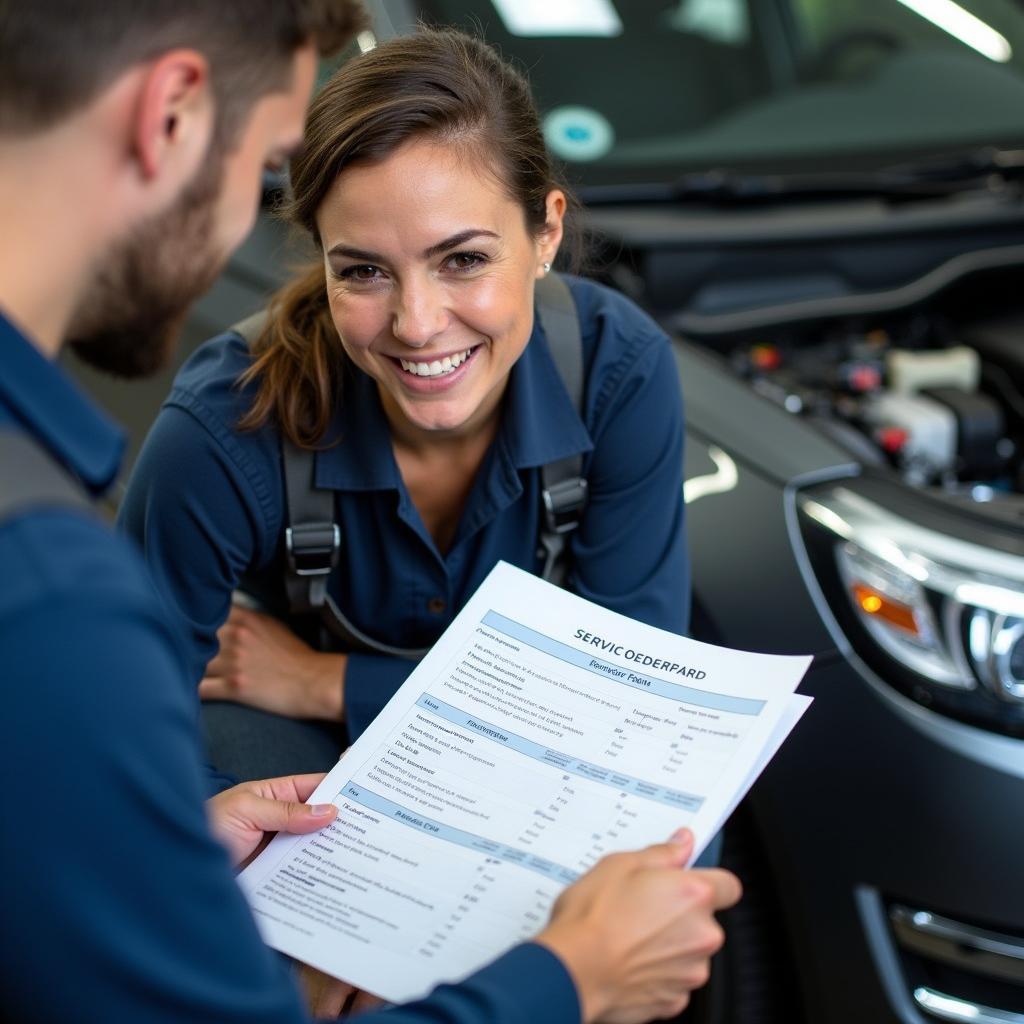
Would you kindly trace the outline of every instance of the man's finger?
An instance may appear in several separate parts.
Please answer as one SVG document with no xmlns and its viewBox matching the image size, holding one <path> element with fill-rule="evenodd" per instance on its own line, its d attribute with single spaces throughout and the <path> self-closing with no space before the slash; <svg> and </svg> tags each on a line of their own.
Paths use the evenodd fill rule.
<svg viewBox="0 0 1024 1024">
<path fill-rule="evenodd" d="M 686 864 L 692 853 L 694 842 L 693 834 L 688 830 L 682 830 L 674 834 L 669 842 L 652 845 L 638 852 L 639 865 L 646 868 L 654 868 L 681 867 Z"/>
<path fill-rule="evenodd" d="M 218 653 L 208 662 L 205 672 L 205 676 L 225 676 L 227 668 L 226 662 L 224 638 L 219 636 L 218 638 L 220 646 Z"/>
<path fill-rule="evenodd" d="M 298 801 L 282 801 L 251 794 L 251 802 L 246 803 L 245 808 L 246 814 L 253 825 L 265 831 L 282 831 L 294 834 L 304 834 L 322 829 L 337 816 L 337 807 L 332 804 L 309 805 Z"/>
<path fill-rule="evenodd" d="M 384 1007 L 388 1005 L 386 1001 L 379 997 L 358 989 L 349 1005 L 349 1015 L 361 1013 L 373 1009 Z"/>
<path fill-rule="evenodd" d="M 289 777 L 297 800 L 303 802 L 307 801 L 311 795 L 326 776 L 326 773 L 309 773 L 311 774 L 297 775 Z"/>
<path fill-rule="evenodd" d="M 689 829 L 684 827 L 678 829 L 670 836 L 668 842 L 676 844 L 681 844 L 688 843 L 692 847 L 695 838 L 693 832 Z"/>
<path fill-rule="evenodd" d="M 251 621 L 255 614 L 251 610 L 236 604 L 232 604 L 225 624 L 239 624 Z"/>
<path fill-rule="evenodd" d="M 282 801 L 289 801 L 306 802 L 325 777 L 327 773 L 311 773 L 306 774 L 278 777 L 262 780 L 252 784 L 262 796 Z"/>
<path fill-rule="evenodd" d="M 223 678 L 218 676 L 206 676 L 199 682 L 198 693 L 201 700 L 214 700 L 231 699 L 234 695 L 231 689 Z"/>
<path fill-rule="evenodd" d="M 696 869 L 692 873 L 712 887 L 712 905 L 715 910 L 723 910 L 733 906 L 739 901 L 742 895 L 742 885 L 737 877 L 729 871 L 718 868 Z"/>
<path fill-rule="evenodd" d="M 307 996 L 308 1008 L 313 1016 L 324 1019 L 333 1019 L 340 1016 L 346 1002 L 356 991 L 353 986 L 333 978 L 315 969 L 304 965 L 299 976 Z"/>
</svg>

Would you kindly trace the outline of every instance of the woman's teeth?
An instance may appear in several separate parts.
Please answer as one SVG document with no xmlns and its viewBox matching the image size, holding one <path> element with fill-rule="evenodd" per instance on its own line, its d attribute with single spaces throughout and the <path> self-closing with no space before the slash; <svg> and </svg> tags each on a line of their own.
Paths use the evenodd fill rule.
<svg viewBox="0 0 1024 1024">
<path fill-rule="evenodd" d="M 427 362 L 416 362 L 403 359 L 399 360 L 403 370 L 417 376 L 430 377 L 445 375 L 450 373 L 468 359 L 474 349 L 469 349 L 444 359 Z"/>
</svg>

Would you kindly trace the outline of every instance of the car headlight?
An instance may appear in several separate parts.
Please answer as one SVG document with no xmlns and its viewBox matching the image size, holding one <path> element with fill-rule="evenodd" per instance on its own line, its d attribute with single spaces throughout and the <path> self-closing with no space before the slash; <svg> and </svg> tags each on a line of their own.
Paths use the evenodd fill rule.
<svg viewBox="0 0 1024 1024">
<path fill-rule="evenodd" d="M 1024 735 L 1024 561 L 1019 528 L 1003 532 L 994 521 L 964 515 L 963 510 L 942 508 L 919 497 L 909 498 L 878 483 L 860 482 L 803 494 L 798 501 L 802 531 L 814 570 L 832 611 L 856 652 L 886 681 L 920 703 L 941 712 L 1010 735 Z M 912 519 L 893 509 L 907 503 Z"/>
</svg>

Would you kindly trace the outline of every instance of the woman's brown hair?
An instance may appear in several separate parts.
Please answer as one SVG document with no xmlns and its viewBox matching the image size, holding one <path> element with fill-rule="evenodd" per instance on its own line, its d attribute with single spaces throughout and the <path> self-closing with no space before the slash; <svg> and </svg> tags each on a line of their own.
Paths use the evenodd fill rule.
<svg viewBox="0 0 1024 1024">
<path fill-rule="evenodd" d="M 555 172 L 547 153 L 527 79 L 481 40 L 455 30 L 427 28 L 414 35 L 392 39 L 342 65 L 314 99 L 308 117 L 302 150 L 291 163 L 291 192 L 281 211 L 291 223 L 305 229 L 320 248 L 315 214 L 337 178 L 351 163 L 381 161 L 412 139 L 430 139 L 467 149 L 496 175 L 510 197 L 522 207 L 529 232 L 539 234 L 546 224 L 546 198 L 552 189 L 562 188 L 571 206 L 574 200 Z M 253 430 L 273 419 L 285 435 L 300 447 L 317 447 L 327 431 L 340 390 L 344 354 L 328 307 L 324 266 L 321 259 L 274 295 L 269 304 L 267 324 L 253 346 L 254 361 L 240 379 L 240 384 L 256 383 L 256 397 L 239 426 Z"/>
</svg>

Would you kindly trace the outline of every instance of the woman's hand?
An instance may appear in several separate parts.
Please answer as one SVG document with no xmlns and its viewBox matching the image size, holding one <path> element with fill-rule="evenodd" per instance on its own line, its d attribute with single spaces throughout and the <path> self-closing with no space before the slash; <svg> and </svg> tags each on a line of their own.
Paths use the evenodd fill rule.
<svg viewBox="0 0 1024 1024">
<path fill-rule="evenodd" d="M 231 700 L 288 717 L 340 721 L 343 709 L 343 680 L 347 656 L 343 654 L 326 654 L 315 651 L 275 618 L 253 610 L 233 605 L 227 620 L 218 632 L 220 651 L 207 666 L 206 675 L 199 685 L 199 696 L 205 700 Z"/>
<path fill-rule="evenodd" d="M 708 981 L 711 958 L 723 944 L 724 935 L 713 914 L 736 903 L 742 891 L 738 879 L 721 869 L 682 870 L 692 850 L 692 835 L 683 829 L 668 842 L 636 852 L 609 855 L 560 895 L 553 908 L 550 923 L 535 939 L 558 955 L 572 976 L 580 997 L 585 1023 L 632 1024 L 679 1015 L 687 1004 L 692 991 Z"/>
</svg>

